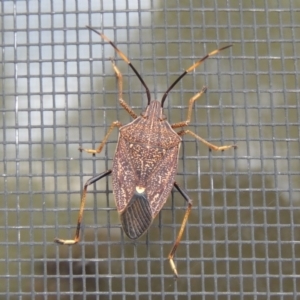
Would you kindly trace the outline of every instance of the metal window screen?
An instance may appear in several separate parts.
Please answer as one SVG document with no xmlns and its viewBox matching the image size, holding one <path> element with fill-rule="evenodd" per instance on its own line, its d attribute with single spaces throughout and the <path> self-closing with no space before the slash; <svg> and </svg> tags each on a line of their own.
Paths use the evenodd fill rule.
<svg viewBox="0 0 300 300">
<path fill-rule="evenodd" d="M 1 1 L 1 69 L 2 183 L 0 207 L 0 299 L 296 299 L 300 291 L 299 226 L 300 215 L 299 104 L 300 2 L 294 1 L 96 1 Z M 229 44 L 233 46 L 208 60 L 176 85 L 167 99 L 165 113 L 171 124 L 186 119 L 188 100 L 206 84 L 208 91 L 195 105 L 190 129 L 216 145 L 238 143 L 238 149 L 220 153 L 208 151 L 207 147 L 186 135 L 179 156 L 177 183 L 192 197 L 194 206 L 184 235 L 175 257 L 179 278 L 175 282 L 167 258 L 180 226 L 187 205 L 179 193 L 174 191 L 146 234 L 137 241 L 130 241 L 122 232 L 112 193 L 111 177 L 104 179 L 89 188 L 80 243 L 72 247 L 53 244 L 54 237 L 73 239 L 82 187 L 88 178 L 111 167 L 117 140 L 117 129 L 101 153 L 95 156 L 79 152 L 77 147 L 96 148 L 114 120 L 127 124 L 132 119 L 118 104 L 117 83 L 109 58 L 113 56 L 124 77 L 124 98 L 138 114 L 146 107 L 145 91 L 132 71 L 107 43 L 84 27 L 88 24 L 102 31 L 128 56 L 147 84 L 154 98 L 160 99 L 167 88 L 183 71 L 208 52 Z"/>
</svg>

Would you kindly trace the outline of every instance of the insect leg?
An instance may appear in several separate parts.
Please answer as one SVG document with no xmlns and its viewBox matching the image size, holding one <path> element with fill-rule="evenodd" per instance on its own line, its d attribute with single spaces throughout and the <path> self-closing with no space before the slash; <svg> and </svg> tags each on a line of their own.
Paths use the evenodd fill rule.
<svg viewBox="0 0 300 300">
<path fill-rule="evenodd" d="M 99 32 L 93 28 L 89 26 L 85 26 L 89 29 L 93 31 L 97 34 L 103 39 L 109 43 L 115 50 L 119 55 L 129 66 L 134 72 L 144 87 L 146 91 L 148 101 L 148 105 L 150 104 L 151 98 L 150 92 L 147 86 L 141 76 L 137 71 L 123 52 L 118 49 L 114 43 L 107 38 L 104 34 Z"/>
<path fill-rule="evenodd" d="M 181 136 L 183 136 L 185 134 L 189 134 L 193 136 L 195 138 L 203 143 L 212 150 L 219 151 L 223 151 L 232 148 L 236 149 L 237 147 L 238 146 L 234 144 L 230 145 L 217 146 L 213 144 L 210 143 L 201 137 L 197 135 L 193 132 L 189 130 L 183 130 L 177 133 Z"/>
<path fill-rule="evenodd" d="M 123 89 L 123 80 L 121 72 L 120 72 L 115 63 L 113 59 L 111 59 L 114 71 L 115 71 L 116 76 L 118 80 L 119 97 L 119 101 L 121 105 L 134 119 L 138 117 L 137 116 L 132 109 L 123 99 L 123 93 L 122 95 Z"/>
<path fill-rule="evenodd" d="M 199 98 L 203 95 L 202 94 L 206 92 L 207 88 L 205 87 L 203 87 L 200 92 L 195 95 L 189 100 L 188 113 L 186 121 L 184 121 L 172 124 L 171 126 L 173 129 L 182 127 L 186 126 L 190 123 L 191 119 L 192 111 L 194 102 Z"/>
<path fill-rule="evenodd" d="M 85 149 L 80 147 L 79 150 L 80 152 L 84 151 L 88 153 L 90 153 L 94 155 L 101 152 L 108 139 L 108 138 L 112 131 L 115 127 L 120 127 L 123 125 L 118 121 L 116 121 L 112 123 L 107 133 L 97 149 Z"/>
<path fill-rule="evenodd" d="M 193 96 L 189 101 L 188 113 L 186 121 L 175 123 L 171 125 L 172 129 L 183 127 L 189 125 L 189 124 L 191 120 L 192 111 L 194 102 L 199 98 L 206 92 L 207 88 L 203 87 L 200 92 Z M 233 145 L 217 146 L 210 143 L 193 132 L 189 130 L 183 130 L 177 133 L 181 136 L 185 134 L 189 134 L 196 138 L 197 139 L 202 142 L 211 149 L 214 150 L 219 151 L 223 151 L 230 148 L 237 148 L 237 145 Z"/>
<path fill-rule="evenodd" d="M 79 240 L 80 234 L 80 230 L 83 214 L 86 198 L 87 190 L 88 186 L 109 175 L 112 173 L 112 170 L 108 170 L 96 176 L 91 178 L 85 183 L 83 191 L 81 200 L 79 213 L 78 215 L 77 226 L 75 236 L 73 240 L 65 240 L 57 238 L 56 237 L 54 241 L 57 243 L 67 245 L 71 245 L 76 244 Z"/>
<path fill-rule="evenodd" d="M 192 201 L 189 197 L 186 192 L 181 189 L 176 182 L 174 182 L 174 186 L 179 192 L 186 201 L 187 201 L 188 205 L 178 234 L 175 242 L 174 243 L 172 248 L 168 256 L 169 261 L 172 269 L 176 278 L 178 277 L 178 273 L 173 259 L 174 256 L 178 246 L 181 240 L 183 233 L 185 229 L 186 225 L 192 206 Z"/>
</svg>

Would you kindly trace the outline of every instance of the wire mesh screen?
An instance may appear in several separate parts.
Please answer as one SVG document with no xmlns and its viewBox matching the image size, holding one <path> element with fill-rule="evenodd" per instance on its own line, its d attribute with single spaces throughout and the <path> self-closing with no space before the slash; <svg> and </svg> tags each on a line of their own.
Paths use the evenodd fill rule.
<svg viewBox="0 0 300 300">
<path fill-rule="evenodd" d="M 299 254 L 300 224 L 299 98 L 300 2 L 294 1 L 31 1 L 1 1 L 1 69 L 2 183 L 0 209 L 0 299 L 296 299 L 300 289 L 300 261 Z M 184 136 L 179 156 L 176 181 L 193 201 L 192 211 L 174 259 L 179 275 L 175 282 L 167 257 L 176 238 L 187 206 L 180 193 L 174 190 L 146 233 L 138 240 L 129 240 L 122 230 L 112 191 L 111 176 L 106 177 L 88 188 L 80 242 L 72 247 L 53 243 L 56 237 L 70 240 L 74 237 L 82 190 L 86 179 L 111 169 L 118 138 L 118 130 L 113 131 L 101 153 L 94 155 L 77 151 L 79 147 L 97 149 L 113 121 L 128 124 L 133 119 L 118 102 L 118 84 L 110 60 L 112 56 L 123 75 L 123 97 L 137 115 L 146 109 L 147 102 L 145 90 L 134 73 L 109 44 L 87 29 L 86 24 L 94 27 L 111 39 L 130 60 L 146 82 L 153 99 L 160 100 L 167 89 L 182 72 L 210 51 L 228 45 L 234 46 L 210 58 L 180 81 L 170 93 L 165 104 L 164 113 L 171 124 L 186 120 L 189 99 L 207 85 L 208 91 L 194 104 L 189 130 L 216 145 L 238 144 L 238 149 L 211 153 L 206 146 L 190 135 Z"/>
</svg>

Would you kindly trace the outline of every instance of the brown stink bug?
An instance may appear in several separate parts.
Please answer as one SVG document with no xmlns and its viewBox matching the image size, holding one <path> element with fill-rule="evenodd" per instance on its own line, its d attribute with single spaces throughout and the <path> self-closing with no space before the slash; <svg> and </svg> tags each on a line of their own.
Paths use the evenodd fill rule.
<svg viewBox="0 0 300 300">
<path fill-rule="evenodd" d="M 112 174 L 113 191 L 123 230 L 130 239 L 136 240 L 147 231 L 153 220 L 163 207 L 173 187 L 175 187 L 187 202 L 187 208 L 176 240 L 168 256 L 171 267 L 177 278 L 178 274 L 173 258 L 182 236 L 192 207 L 192 201 L 186 193 L 178 185 L 175 180 L 179 150 L 183 135 L 189 134 L 213 150 L 222 151 L 231 148 L 236 148 L 237 145 L 215 146 L 189 130 L 182 130 L 177 132 L 173 129 L 186 127 L 190 122 L 194 102 L 206 91 L 206 87 L 190 99 L 188 109 L 187 120 L 169 125 L 163 113 L 163 106 L 168 94 L 172 89 L 185 75 L 193 70 L 209 57 L 231 46 L 227 46 L 211 52 L 183 72 L 167 90 L 164 94 L 161 101 L 151 100 L 149 90 L 141 77 L 129 60 L 106 36 L 87 26 L 91 30 L 95 32 L 108 42 L 135 73 L 146 90 L 148 102 L 146 110 L 138 117 L 128 104 L 122 99 L 122 75 L 112 60 L 112 65 L 118 80 L 119 100 L 122 107 L 135 119 L 127 125 L 123 125 L 118 121 L 113 122 L 103 140 L 97 149 L 79 149 L 88 153 L 95 154 L 101 152 L 115 126 L 119 128 L 119 137 L 112 168 L 88 180 L 84 185 L 75 236 L 73 240 L 54 239 L 56 243 L 71 245 L 79 242 L 80 230 L 88 186 L 107 176 Z"/>
</svg>

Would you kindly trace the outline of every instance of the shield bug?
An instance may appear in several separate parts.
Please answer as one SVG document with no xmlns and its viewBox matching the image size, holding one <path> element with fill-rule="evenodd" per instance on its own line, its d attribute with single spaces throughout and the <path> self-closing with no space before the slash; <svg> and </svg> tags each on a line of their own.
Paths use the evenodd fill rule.
<svg viewBox="0 0 300 300">
<path fill-rule="evenodd" d="M 222 151 L 231 148 L 236 148 L 236 145 L 215 146 L 191 131 L 182 129 L 190 123 L 194 103 L 206 90 L 206 86 L 189 100 L 187 120 L 169 125 L 163 113 L 163 107 L 168 94 L 179 81 L 188 73 L 192 71 L 210 57 L 231 46 L 231 45 L 212 51 L 183 72 L 167 90 L 160 101 L 155 100 L 151 101 L 150 92 L 144 81 L 126 56 L 103 34 L 88 26 L 86 27 L 95 32 L 104 40 L 108 42 L 135 73 L 146 91 L 148 103 L 145 111 L 139 117 L 123 99 L 122 90 L 122 75 L 112 59 L 112 65 L 118 81 L 119 103 L 132 117 L 133 121 L 126 125 L 122 125 L 119 121 L 113 122 L 103 140 L 97 149 L 78 149 L 92 154 L 100 153 L 107 141 L 110 134 L 115 127 L 119 128 L 119 136 L 112 169 L 106 171 L 89 179 L 84 186 L 82 195 L 75 236 L 73 240 L 54 239 L 56 243 L 71 245 L 79 242 L 80 230 L 88 186 L 107 176 L 112 174 L 113 193 L 123 229 L 127 236 L 131 239 L 136 240 L 147 231 L 153 220 L 163 207 L 173 187 L 180 193 L 187 203 L 187 208 L 179 232 L 168 257 L 172 269 L 176 278 L 178 274 L 173 258 L 181 239 L 192 207 L 192 201 L 187 194 L 175 181 L 178 157 L 182 136 L 189 134 L 206 145 L 209 149 Z M 174 131 L 178 128 L 182 128 L 179 132 Z"/>
</svg>

